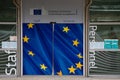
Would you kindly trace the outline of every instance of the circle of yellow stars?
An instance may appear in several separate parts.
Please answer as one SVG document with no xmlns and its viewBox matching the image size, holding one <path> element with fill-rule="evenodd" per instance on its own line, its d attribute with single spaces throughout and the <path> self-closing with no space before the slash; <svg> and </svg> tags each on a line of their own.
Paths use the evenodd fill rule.
<svg viewBox="0 0 120 80">
<path fill-rule="evenodd" d="M 75 71 L 78 69 L 82 69 L 83 65 L 79 62 L 74 64 L 77 66 L 76 67 L 76 68 L 72 66 L 69 68 L 68 69 L 70 74 L 75 74 Z M 79 39 L 76 39 L 71 42 L 73 42 L 73 46 L 79 47 L 77 46 L 80 44 L 78 40 Z M 65 27 L 63 27 L 63 32 L 68 33 L 69 30 L 71 30 L 67 27 L 69 26 Z M 63 74 L 61 70 L 58 72 L 57 71 L 57 75 L 62 76 Z M 76 55 L 78 56 L 76 57 L 80 58 L 84 58 L 83 57 L 80 53 Z"/>
<path fill-rule="evenodd" d="M 23 42 L 28 43 L 29 41 L 28 35 L 27 37 L 26 34 L 23 38 Z M 44 70 L 44 72 L 47 68 L 48 67 L 44 65 L 46 64 L 40 64 L 41 71 L 42 70 Z M 27 23 L 28 29 L 32 29 L 34 25 L 33 23 L 29 23 L 28 25 Z M 32 51 L 28 51 L 28 55 L 29 55 L 33 57 L 35 55 Z"/>
<path fill-rule="evenodd" d="M 78 68 L 79 69 L 81 70 L 83 66 L 80 62 L 76 63 L 75 62 L 76 68 L 72 66 L 69 68 L 68 69 L 70 74 L 75 74 L 75 72 Z M 62 76 L 63 74 L 61 70 L 58 72 L 57 71 L 57 75 Z"/>
<path fill-rule="evenodd" d="M 77 46 L 76 47 L 80 44 L 78 40 L 79 39 L 75 39 L 74 41 L 73 39 L 73 46 Z M 69 33 L 67 32 L 70 30 L 68 26 L 64 27 L 63 28 L 63 32 Z"/>
<path fill-rule="evenodd" d="M 69 73 L 71 73 L 75 74 L 75 70 L 76 72 L 77 68 L 80 69 L 82 69 L 82 65 L 83 66 L 79 61 L 77 64 L 76 62 L 76 67 L 75 69 L 72 65 L 69 69 L 68 67 Z"/>
<path fill-rule="evenodd" d="M 25 35 L 23 38 L 23 42 L 29 43 L 28 42 L 29 38 Z M 28 25 L 27 23 L 28 29 L 33 28 L 34 24 L 33 23 L 29 23 Z"/>
<path fill-rule="evenodd" d="M 75 64 L 76 66 L 76 67 L 75 69 L 72 65 L 69 69 L 68 67 L 69 73 L 71 73 L 75 74 L 76 69 L 79 68 L 77 69 L 82 69 L 83 65 L 79 62 Z M 73 46 L 76 46 L 76 48 L 79 44 L 78 39 L 74 39 L 76 40 L 73 40 Z M 28 36 L 25 35 L 23 38 L 23 42 L 28 43 L 29 39 Z M 40 68 L 43 70 L 46 70 L 47 68 L 48 67 L 44 65 L 46 64 L 40 64 Z M 63 27 L 63 32 L 69 33 L 68 32 L 70 29 L 67 27 L 69 26 L 65 27 Z M 34 24 L 32 23 L 31 23 L 27 24 L 27 25 L 29 29 L 32 28 L 33 28 Z M 28 51 L 28 53 L 30 56 L 34 56 L 35 55 L 32 51 Z M 57 75 L 62 76 L 63 74 L 61 70 L 58 72 L 57 71 Z M 76 56 L 79 58 L 83 58 L 80 53 Z"/>
</svg>

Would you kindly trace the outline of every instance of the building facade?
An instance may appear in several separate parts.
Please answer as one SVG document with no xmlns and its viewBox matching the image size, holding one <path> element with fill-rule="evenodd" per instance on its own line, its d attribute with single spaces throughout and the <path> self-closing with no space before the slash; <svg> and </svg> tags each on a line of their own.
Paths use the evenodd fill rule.
<svg viewBox="0 0 120 80">
<path fill-rule="evenodd" d="M 43 75 L 49 75 L 49 76 L 53 75 L 64 76 L 64 75 L 71 76 L 79 76 L 83 77 L 96 76 L 120 76 L 120 62 L 119 37 L 120 5 L 119 7 L 120 1 L 118 0 L 85 0 L 76 0 L 72 1 L 66 0 L 52 0 L 48 1 L 42 0 L 1 0 L 0 3 L 1 8 L 0 19 L 0 43 L 1 47 L 0 52 L 0 76 L 13 76 L 18 77 L 16 76 Z"/>
</svg>

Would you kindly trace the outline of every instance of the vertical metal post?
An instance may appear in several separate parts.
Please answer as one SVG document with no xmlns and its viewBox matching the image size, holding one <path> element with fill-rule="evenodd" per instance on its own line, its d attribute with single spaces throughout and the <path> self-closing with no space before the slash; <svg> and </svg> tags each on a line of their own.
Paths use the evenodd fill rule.
<svg viewBox="0 0 120 80">
<path fill-rule="evenodd" d="M 17 34 L 17 76 L 21 76 L 22 72 L 21 74 L 21 68 L 22 70 L 21 65 L 22 65 L 21 60 L 21 0 L 13 0 L 13 2 L 15 5 L 17 9 L 16 14 L 17 14 L 16 18 L 17 16 L 16 23 L 17 21 L 16 27 L 17 31 L 16 36 Z"/>
<path fill-rule="evenodd" d="M 92 0 L 86 0 L 85 9 L 85 32 L 86 36 L 85 37 L 85 77 L 88 77 L 89 75 L 89 50 L 88 45 L 89 47 L 88 43 L 89 45 L 89 34 L 88 36 L 89 32 L 89 8 L 92 3 Z"/>
<path fill-rule="evenodd" d="M 54 75 L 54 31 L 55 23 L 57 22 L 50 22 L 52 25 L 52 75 Z"/>
</svg>

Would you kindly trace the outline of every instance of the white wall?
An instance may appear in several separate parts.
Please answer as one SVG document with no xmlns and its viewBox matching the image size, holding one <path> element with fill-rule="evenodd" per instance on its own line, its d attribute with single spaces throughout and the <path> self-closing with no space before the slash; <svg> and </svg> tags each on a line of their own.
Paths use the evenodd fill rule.
<svg viewBox="0 0 120 80">
<path fill-rule="evenodd" d="M 38 23 L 47 23 L 51 22 L 64 23 L 83 23 L 83 19 L 84 15 L 83 16 L 84 12 L 83 14 L 84 10 L 84 0 L 23 0 L 22 5 L 22 11 L 23 19 L 23 23 L 27 23 L 31 22 Z M 50 10 L 59 11 L 72 11 L 72 13 L 76 13 L 76 15 L 48 15 L 46 11 L 52 11 Z M 43 12 L 44 10 L 44 14 L 42 15 L 31 15 L 31 10 L 35 9 L 33 8 L 42 9 Z"/>
</svg>

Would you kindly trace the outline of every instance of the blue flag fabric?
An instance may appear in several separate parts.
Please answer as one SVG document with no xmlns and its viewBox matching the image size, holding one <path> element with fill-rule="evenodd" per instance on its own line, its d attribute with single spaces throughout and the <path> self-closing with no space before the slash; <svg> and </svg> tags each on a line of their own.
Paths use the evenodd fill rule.
<svg viewBox="0 0 120 80">
<path fill-rule="evenodd" d="M 23 75 L 51 75 L 52 73 L 52 28 L 51 24 L 32 24 L 24 23 L 23 26 Z"/>
<path fill-rule="evenodd" d="M 56 24 L 54 25 L 46 23 L 35 23 L 24 23 L 23 26 L 23 75 L 52 75 L 52 73 L 53 73 L 60 76 L 63 75 L 83 75 L 83 24 Z M 53 31 L 54 29 L 54 33 Z M 53 69 L 55 70 L 52 70 Z M 55 72 L 52 72 L 53 71 Z"/>
<path fill-rule="evenodd" d="M 54 74 L 57 75 L 83 75 L 83 56 L 82 58 L 83 54 L 83 24 L 55 24 L 54 39 Z"/>
</svg>

